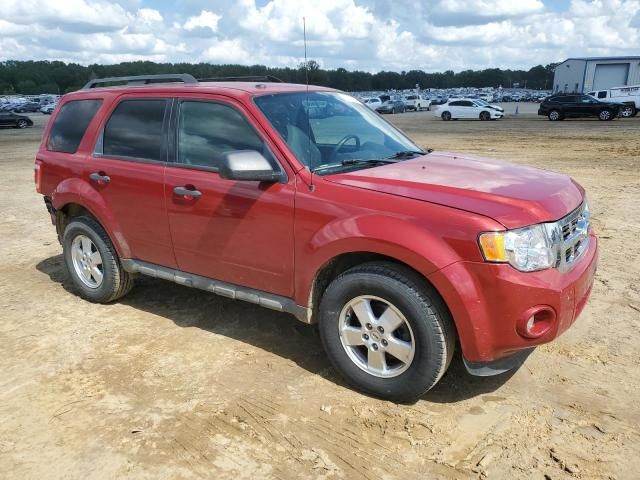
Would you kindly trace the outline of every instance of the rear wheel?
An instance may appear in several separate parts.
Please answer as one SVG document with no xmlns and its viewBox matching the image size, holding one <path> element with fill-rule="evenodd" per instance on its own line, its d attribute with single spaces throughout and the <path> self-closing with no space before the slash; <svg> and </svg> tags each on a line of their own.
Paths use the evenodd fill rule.
<svg viewBox="0 0 640 480">
<path fill-rule="evenodd" d="M 320 303 L 320 331 L 323 345 L 333 365 L 351 385 L 370 394 L 393 401 L 413 401 L 435 385 L 445 372 L 452 358 L 455 342 L 455 331 L 448 312 L 437 293 L 416 273 L 404 267 L 390 263 L 382 262 L 365 264 L 351 269 L 336 278 L 328 287 Z"/>
<path fill-rule="evenodd" d="M 483 111 L 482 113 L 481 111 L 479 118 L 483 121 L 487 121 L 491 119 L 489 112 Z"/>
<path fill-rule="evenodd" d="M 447 121 L 451 120 L 451 113 L 447 111 L 446 111 L 441 114 L 441 116 L 442 120 Z"/>
<path fill-rule="evenodd" d="M 557 110 L 552 110 L 548 113 L 548 117 L 550 121 L 557 121 L 562 119 L 562 117 L 561 113 Z"/>
<path fill-rule="evenodd" d="M 72 219 L 66 227 L 62 239 L 64 259 L 73 282 L 80 296 L 90 301 L 100 303 L 106 303 L 117 299 L 129 292 L 133 285 L 133 280 L 130 274 L 123 270 L 116 252 L 108 236 L 104 230 L 92 217 L 77 217 Z"/>
<path fill-rule="evenodd" d="M 613 118 L 613 113 L 611 110 L 607 109 L 603 109 L 599 114 L 598 118 L 602 121 L 606 121 L 614 119 Z"/>
</svg>

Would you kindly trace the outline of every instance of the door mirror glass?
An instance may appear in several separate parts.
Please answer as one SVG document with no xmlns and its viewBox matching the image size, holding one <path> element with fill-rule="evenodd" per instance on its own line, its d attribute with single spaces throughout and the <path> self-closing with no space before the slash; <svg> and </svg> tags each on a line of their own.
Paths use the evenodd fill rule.
<svg viewBox="0 0 640 480">
<path fill-rule="evenodd" d="M 275 170 L 269 161 L 259 152 L 252 150 L 242 150 L 238 151 L 232 151 L 224 153 L 218 171 L 220 177 L 224 179 L 246 181 L 275 182 L 281 180 L 281 173 Z"/>
</svg>

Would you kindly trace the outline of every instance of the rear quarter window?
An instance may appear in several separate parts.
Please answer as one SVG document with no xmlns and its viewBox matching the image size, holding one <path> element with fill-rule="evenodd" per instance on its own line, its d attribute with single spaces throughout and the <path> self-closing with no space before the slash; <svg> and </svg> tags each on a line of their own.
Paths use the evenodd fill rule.
<svg viewBox="0 0 640 480">
<path fill-rule="evenodd" d="M 63 105 L 55 119 L 48 137 L 47 144 L 47 149 L 50 151 L 68 153 L 75 153 L 82 139 L 89 124 L 102 103 L 102 99 L 93 99 L 91 100 L 76 100 L 67 102 Z"/>
</svg>

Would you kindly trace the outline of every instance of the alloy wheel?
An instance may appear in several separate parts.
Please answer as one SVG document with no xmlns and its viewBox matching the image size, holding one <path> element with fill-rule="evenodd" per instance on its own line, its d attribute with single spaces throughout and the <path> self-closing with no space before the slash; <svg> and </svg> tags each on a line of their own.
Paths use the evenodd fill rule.
<svg viewBox="0 0 640 480">
<path fill-rule="evenodd" d="M 88 236 L 84 235 L 77 235 L 73 240 L 71 247 L 71 257 L 75 272 L 77 276 L 83 284 L 90 288 L 99 288 L 102 283 L 104 275 L 104 269 L 101 255 L 96 246 Z"/>
<path fill-rule="evenodd" d="M 353 299 L 344 306 L 339 316 L 339 332 L 342 345 L 349 358 L 360 369 L 374 376 L 384 378 L 396 377 L 406 371 L 410 366 L 415 355 L 416 345 L 413 332 L 409 323 L 405 316 L 389 301 L 376 296 L 364 295 Z"/>
<path fill-rule="evenodd" d="M 634 109 L 630 106 L 625 106 L 620 112 L 620 116 L 627 118 L 633 116 Z"/>
</svg>

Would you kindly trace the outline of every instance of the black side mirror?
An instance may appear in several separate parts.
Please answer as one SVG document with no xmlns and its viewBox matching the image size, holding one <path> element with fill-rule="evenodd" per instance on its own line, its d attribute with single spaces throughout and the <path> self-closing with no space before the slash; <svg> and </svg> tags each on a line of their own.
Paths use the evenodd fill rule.
<svg viewBox="0 0 640 480">
<path fill-rule="evenodd" d="M 259 152 L 252 150 L 239 150 L 225 153 L 218 170 L 220 177 L 224 179 L 245 181 L 278 182 L 281 178 L 281 173 L 275 170 L 269 161 Z"/>
</svg>

